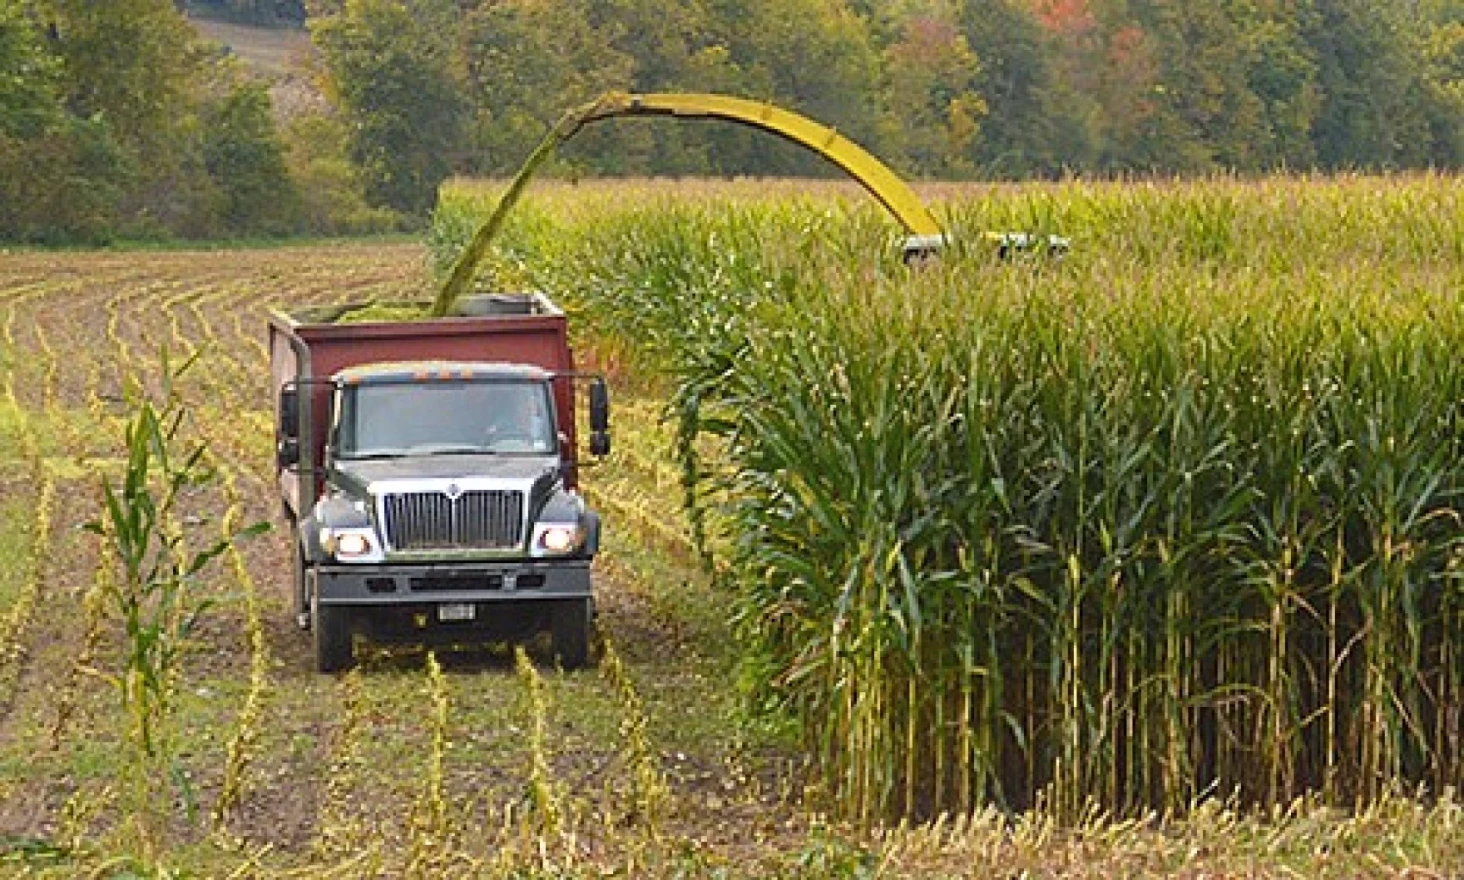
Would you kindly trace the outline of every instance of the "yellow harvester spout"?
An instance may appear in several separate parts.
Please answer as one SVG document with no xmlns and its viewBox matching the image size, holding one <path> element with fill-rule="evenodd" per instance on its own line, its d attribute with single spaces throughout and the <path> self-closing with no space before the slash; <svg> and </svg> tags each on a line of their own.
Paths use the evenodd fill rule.
<svg viewBox="0 0 1464 880">
<path fill-rule="evenodd" d="M 636 94 L 610 92 L 580 109 L 580 125 L 603 119 L 624 116 L 669 116 L 687 118 L 715 118 L 754 126 L 794 142 L 822 156 L 846 172 L 897 218 L 907 232 L 906 251 L 929 252 L 940 248 L 946 239 L 942 229 L 921 200 L 906 183 L 874 156 L 832 128 L 771 104 L 716 94 L 680 93 L 658 93 Z"/>
<path fill-rule="evenodd" d="M 771 104 L 715 94 L 606 92 L 597 99 L 564 114 L 524 164 L 489 217 L 460 256 L 432 307 L 432 316 L 448 315 L 460 295 L 468 288 L 487 247 L 536 170 L 559 146 L 585 125 L 599 120 L 627 116 L 661 116 L 720 119 L 758 127 L 794 142 L 826 158 L 851 176 L 900 221 L 907 233 L 904 249 L 906 260 L 930 255 L 947 243 L 943 231 L 917 195 L 883 163 L 832 128 Z"/>
</svg>

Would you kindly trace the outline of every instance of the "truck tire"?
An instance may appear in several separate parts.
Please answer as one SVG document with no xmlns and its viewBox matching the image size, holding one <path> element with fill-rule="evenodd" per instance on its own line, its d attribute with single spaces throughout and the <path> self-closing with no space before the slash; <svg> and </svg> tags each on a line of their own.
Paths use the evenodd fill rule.
<svg viewBox="0 0 1464 880">
<path fill-rule="evenodd" d="M 590 599 L 577 599 L 557 602 L 552 614 L 552 649 L 562 668 L 567 670 L 583 668 L 587 663 L 589 658 L 590 632 L 591 624 Z"/>
<path fill-rule="evenodd" d="M 315 663 L 318 673 L 333 673 L 350 668 L 354 661 L 351 626 L 347 609 L 320 604 L 316 586 L 317 572 L 308 569 L 306 579 L 309 589 Z"/>
<path fill-rule="evenodd" d="M 303 631 L 310 631 L 312 615 L 307 592 L 306 571 L 303 550 L 300 544 L 298 531 L 292 535 L 292 569 L 293 573 L 292 596 L 292 607 L 297 626 Z"/>
</svg>

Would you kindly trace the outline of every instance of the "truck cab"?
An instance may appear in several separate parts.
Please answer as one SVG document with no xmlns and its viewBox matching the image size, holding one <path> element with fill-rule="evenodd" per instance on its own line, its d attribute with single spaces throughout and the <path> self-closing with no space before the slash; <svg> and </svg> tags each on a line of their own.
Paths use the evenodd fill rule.
<svg viewBox="0 0 1464 880">
<path fill-rule="evenodd" d="M 566 669 L 587 663 L 593 610 L 590 564 L 599 547 L 600 519 L 577 491 L 578 467 L 574 438 L 572 381 L 589 378 L 591 452 L 608 453 L 608 400 L 603 380 L 521 361 L 433 358 L 381 361 L 362 358 L 318 378 L 302 367 L 343 341 L 359 331 L 335 326 L 311 342 L 298 323 L 276 339 L 276 352 L 292 351 L 278 381 L 277 463 L 293 547 L 293 594 L 298 623 L 313 634 L 316 666 L 323 673 L 350 667 L 357 635 L 381 643 L 459 644 L 524 639 L 548 629 L 554 654 Z M 476 321 L 477 348 L 490 356 L 506 328 L 478 318 L 422 322 Z M 405 324 L 415 339 L 395 347 L 419 351 L 454 347 L 416 324 Z M 463 325 L 449 322 L 446 329 L 461 334 Z"/>
</svg>

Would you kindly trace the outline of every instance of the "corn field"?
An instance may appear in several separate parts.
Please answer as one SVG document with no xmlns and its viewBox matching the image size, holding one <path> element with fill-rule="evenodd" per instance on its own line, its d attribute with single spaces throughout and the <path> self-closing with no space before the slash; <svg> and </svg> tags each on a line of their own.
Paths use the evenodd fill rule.
<svg viewBox="0 0 1464 880">
<path fill-rule="evenodd" d="M 564 301 L 634 370 L 665 376 L 695 521 L 732 605 L 752 704 L 795 718 L 836 811 L 857 821 L 1039 804 L 1061 815 L 1180 810 L 1215 795 L 1272 807 L 1311 791 L 1336 804 L 1368 803 L 1396 788 L 1437 796 L 1464 785 L 1464 252 L 1464 180 L 1423 177 L 1088 185 L 932 192 L 957 242 L 938 264 L 907 271 L 894 259 L 890 224 L 860 201 L 703 193 L 632 199 L 634 187 L 588 208 L 570 186 L 529 197 L 491 267 L 496 283 L 535 283 Z M 981 245 L 981 230 L 1060 232 L 1076 242 L 1068 258 L 998 260 Z M 464 186 L 438 212 L 436 250 L 446 260 L 484 207 L 485 192 Z"/>
</svg>

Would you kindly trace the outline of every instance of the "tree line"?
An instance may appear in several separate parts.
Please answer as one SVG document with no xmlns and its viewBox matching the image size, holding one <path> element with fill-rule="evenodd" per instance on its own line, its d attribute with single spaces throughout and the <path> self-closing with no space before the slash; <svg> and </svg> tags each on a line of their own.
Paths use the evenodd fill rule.
<svg viewBox="0 0 1464 880">
<path fill-rule="evenodd" d="M 957 179 L 1464 167 L 1464 0 L 604 0 L 195 0 L 249 20 L 305 23 L 320 53 L 319 77 L 330 107 L 285 117 L 225 53 L 199 43 L 182 14 L 183 0 L 0 0 L 0 201 L 0 237 L 45 240 L 125 234 L 240 235 L 383 228 L 425 216 L 447 174 L 510 174 L 563 110 L 607 90 L 722 92 L 775 102 L 831 125 L 913 177 Z M 570 144 L 558 162 L 559 174 L 794 175 L 833 173 L 815 158 L 760 132 L 735 127 L 626 120 L 593 127 Z"/>
<path fill-rule="evenodd" d="M 393 228 L 403 223 L 398 212 L 366 201 L 362 172 L 347 159 L 347 119 L 333 112 L 280 120 L 265 84 L 250 76 L 223 47 L 205 43 L 171 0 L 0 0 L 0 240 L 47 243 L 99 243 L 114 239 L 201 238 L 355 232 Z"/>
<path fill-rule="evenodd" d="M 313 31 L 362 136 L 358 151 L 401 164 L 392 178 L 401 184 L 423 173 L 509 174 L 563 109 L 603 91 L 720 91 L 773 101 L 829 123 L 912 176 L 949 178 L 1238 172 L 1327 169 L 1457 168 L 1464 163 L 1464 0 L 891 0 L 407 0 L 347 0 L 322 4 Z M 758 133 L 731 128 L 622 122 L 583 134 L 567 160 L 573 171 L 589 174 L 815 174 L 818 162 Z M 395 96 L 380 82 L 405 78 L 419 85 Z"/>
</svg>

